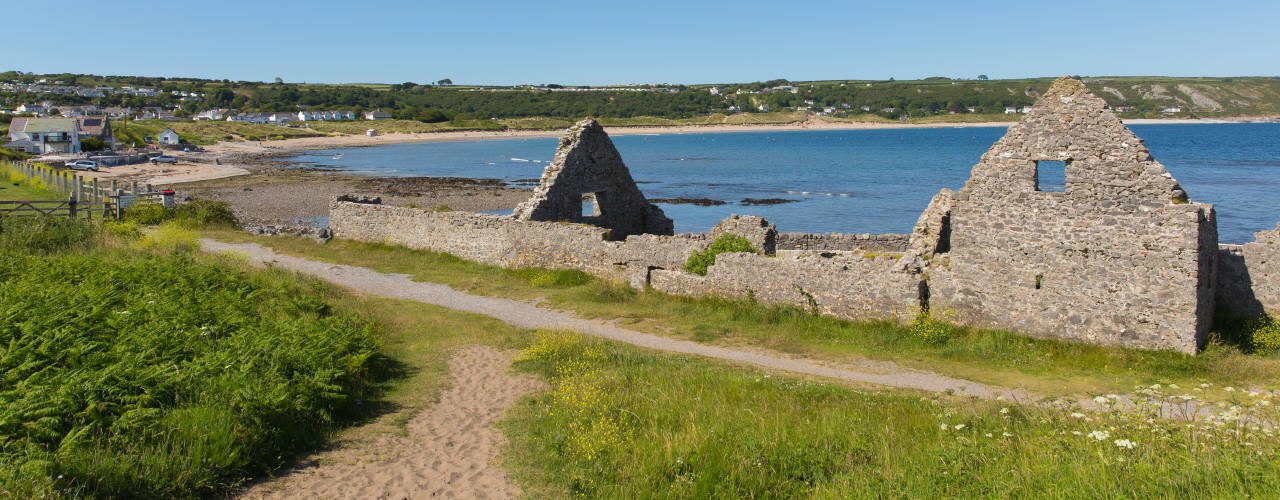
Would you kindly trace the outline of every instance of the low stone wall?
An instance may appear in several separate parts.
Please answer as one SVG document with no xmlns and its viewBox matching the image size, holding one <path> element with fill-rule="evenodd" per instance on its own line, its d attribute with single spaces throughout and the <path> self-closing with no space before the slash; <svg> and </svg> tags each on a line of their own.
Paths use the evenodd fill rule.
<svg viewBox="0 0 1280 500">
<path fill-rule="evenodd" d="M 777 250 L 786 250 L 862 251 L 867 252 L 895 252 L 900 253 L 906 251 L 910 242 L 910 234 L 845 234 L 835 233 L 821 234 L 786 232 L 779 232 L 777 239 Z"/>
<path fill-rule="evenodd" d="M 751 297 L 763 303 L 791 305 L 847 319 L 907 319 L 919 308 L 919 275 L 896 270 L 896 255 L 867 256 L 861 251 L 778 251 L 776 256 L 744 253 L 720 255 L 705 278 L 681 270 L 689 255 L 709 244 L 709 237 L 701 234 L 668 236 L 634 235 L 623 241 L 607 241 L 607 229 L 579 224 L 514 220 L 501 216 L 460 212 L 435 212 L 410 208 L 336 201 L 331 207 L 330 227 L 335 236 L 348 239 L 395 244 L 413 248 L 448 253 L 479 262 L 511 268 L 528 267 L 575 269 L 608 279 L 624 280 L 637 287 L 652 286 L 655 290 L 686 296 L 714 295 L 744 298 Z"/>
<path fill-rule="evenodd" d="M 1253 318 L 1265 313 L 1280 315 L 1280 226 L 1275 230 L 1258 232 L 1255 236 L 1255 241 L 1244 245 L 1221 245 L 1218 258 L 1217 287 L 1218 309 L 1227 317 L 1239 319 Z"/>
<path fill-rule="evenodd" d="M 853 320 L 880 319 L 909 321 L 920 308 L 921 280 L 919 274 L 897 271 L 897 258 L 890 256 L 866 257 L 860 252 L 779 251 L 776 256 L 746 253 L 720 254 L 705 277 L 678 271 L 652 271 L 650 282 L 653 289 L 674 295 L 693 296 L 714 295 L 756 300 L 762 303 L 788 305 L 840 318 Z"/>
</svg>

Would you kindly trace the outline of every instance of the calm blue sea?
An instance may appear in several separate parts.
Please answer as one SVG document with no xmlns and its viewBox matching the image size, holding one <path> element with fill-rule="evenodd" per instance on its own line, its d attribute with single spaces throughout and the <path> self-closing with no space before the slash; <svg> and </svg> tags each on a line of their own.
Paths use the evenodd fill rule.
<svg viewBox="0 0 1280 500">
<path fill-rule="evenodd" d="M 730 202 L 723 206 L 662 205 L 680 232 L 704 231 L 731 213 L 761 214 L 784 231 L 827 232 L 909 232 L 917 217 L 940 187 L 960 188 L 982 153 L 1004 134 L 1004 127 L 825 131 L 796 131 L 617 136 L 613 139 L 643 191 L 651 198 L 709 198 Z M 1196 124 L 1192 125 L 1136 125 L 1132 128 L 1196 201 L 1214 203 L 1217 208 L 1221 242 L 1250 242 L 1254 231 L 1274 228 L 1280 219 L 1280 124 Z M 382 176 L 453 176 L 512 180 L 538 178 L 555 151 L 556 139 L 542 138 L 391 145 L 308 152 L 291 160 L 363 174 Z M 785 198 L 798 202 L 768 206 L 741 206 L 743 198 Z"/>
</svg>

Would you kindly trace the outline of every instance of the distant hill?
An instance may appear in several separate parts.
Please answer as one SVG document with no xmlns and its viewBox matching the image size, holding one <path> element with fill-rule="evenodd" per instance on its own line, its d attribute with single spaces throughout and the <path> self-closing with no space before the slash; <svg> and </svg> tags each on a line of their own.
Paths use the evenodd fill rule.
<svg viewBox="0 0 1280 500">
<path fill-rule="evenodd" d="M 1005 80 L 960 80 L 939 77 L 908 81 L 833 80 L 800 82 L 781 80 L 747 83 L 683 85 L 639 85 L 596 87 L 557 85 L 517 86 L 460 86 L 405 83 L 319 84 L 273 83 L 198 79 L 60 74 L 36 75 L 10 71 L 0 74 L 0 105 L 10 110 L 21 104 L 48 101 L 58 104 L 86 104 L 140 108 L 152 105 L 178 109 L 178 116 L 188 116 L 208 108 L 229 108 L 241 111 L 293 111 L 301 109 L 386 110 L 398 119 L 430 123 L 458 123 L 535 118 L 571 119 L 588 116 L 613 119 L 617 123 L 644 124 L 675 120 L 696 123 L 717 121 L 724 116 L 742 115 L 743 122 L 774 121 L 780 112 L 795 119 L 813 115 L 850 120 L 934 120 L 951 121 L 1012 120 L 1018 109 L 1030 105 L 1050 85 L 1052 78 Z M 1156 77 L 1079 77 L 1123 117 L 1214 117 L 1248 115 L 1280 115 L 1280 77 L 1194 78 Z M 117 91 L 131 86 L 131 93 Z"/>
</svg>

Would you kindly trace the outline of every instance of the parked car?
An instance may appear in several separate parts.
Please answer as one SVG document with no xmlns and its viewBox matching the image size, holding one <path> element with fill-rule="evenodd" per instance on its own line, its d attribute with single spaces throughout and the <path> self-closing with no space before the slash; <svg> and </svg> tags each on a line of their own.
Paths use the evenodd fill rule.
<svg viewBox="0 0 1280 500">
<path fill-rule="evenodd" d="M 97 162 L 90 160 L 76 160 L 66 162 L 64 166 L 69 169 L 74 170 L 79 170 L 98 171 L 99 169 Z"/>
<path fill-rule="evenodd" d="M 174 164 L 178 163 L 178 157 L 164 155 L 151 158 L 150 162 L 153 164 L 166 163 L 170 164 Z"/>
</svg>

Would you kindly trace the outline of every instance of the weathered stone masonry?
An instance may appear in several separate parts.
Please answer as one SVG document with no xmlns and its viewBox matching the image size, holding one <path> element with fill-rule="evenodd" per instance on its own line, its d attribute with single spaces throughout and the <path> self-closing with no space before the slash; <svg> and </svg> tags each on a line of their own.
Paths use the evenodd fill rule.
<svg viewBox="0 0 1280 500">
<path fill-rule="evenodd" d="M 1246 317 L 1280 310 L 1280 230 L 1260 232 L 1253 244 L 1218 247 L 1213 206 L 1193 202 L 1137 138 L 1078 81 L 1063 79 L 1055 83 L 1034 108 L 982 157 L 965 186 L 958 191 L 942 190 L 922 213 L 911 235 L 813 235 L 781 232 L 759 217 L 731 216 L 707 234 L 670 235 L 671 222 L 639 192 L 607 135 L 593 120 L 580 123 L 568 131 L 533 197 L 510 217 L 334 202 L 330 226 L 339 237 L 445 252 L 482 262 L 509 267 L 570 268 L 671 294 L 728 296 L 799 307 L 842 318 L 908 320 L 923 308 L 952 322 L 1096 343 L 1195 352 L 1205 339 L 1216 305 L 1225 312 Z M 703 277 L 681 270 L 689 255 L 723 233 L 739 234 L 763 250 L 761 254 L 722 254 Z M 1065 190 L 1051 192 L 1041 180 L 1042 162 L 1065 162 Z M 582 195 L 594 196 L 601 210 L 582 216 Z"/>
</svg>

